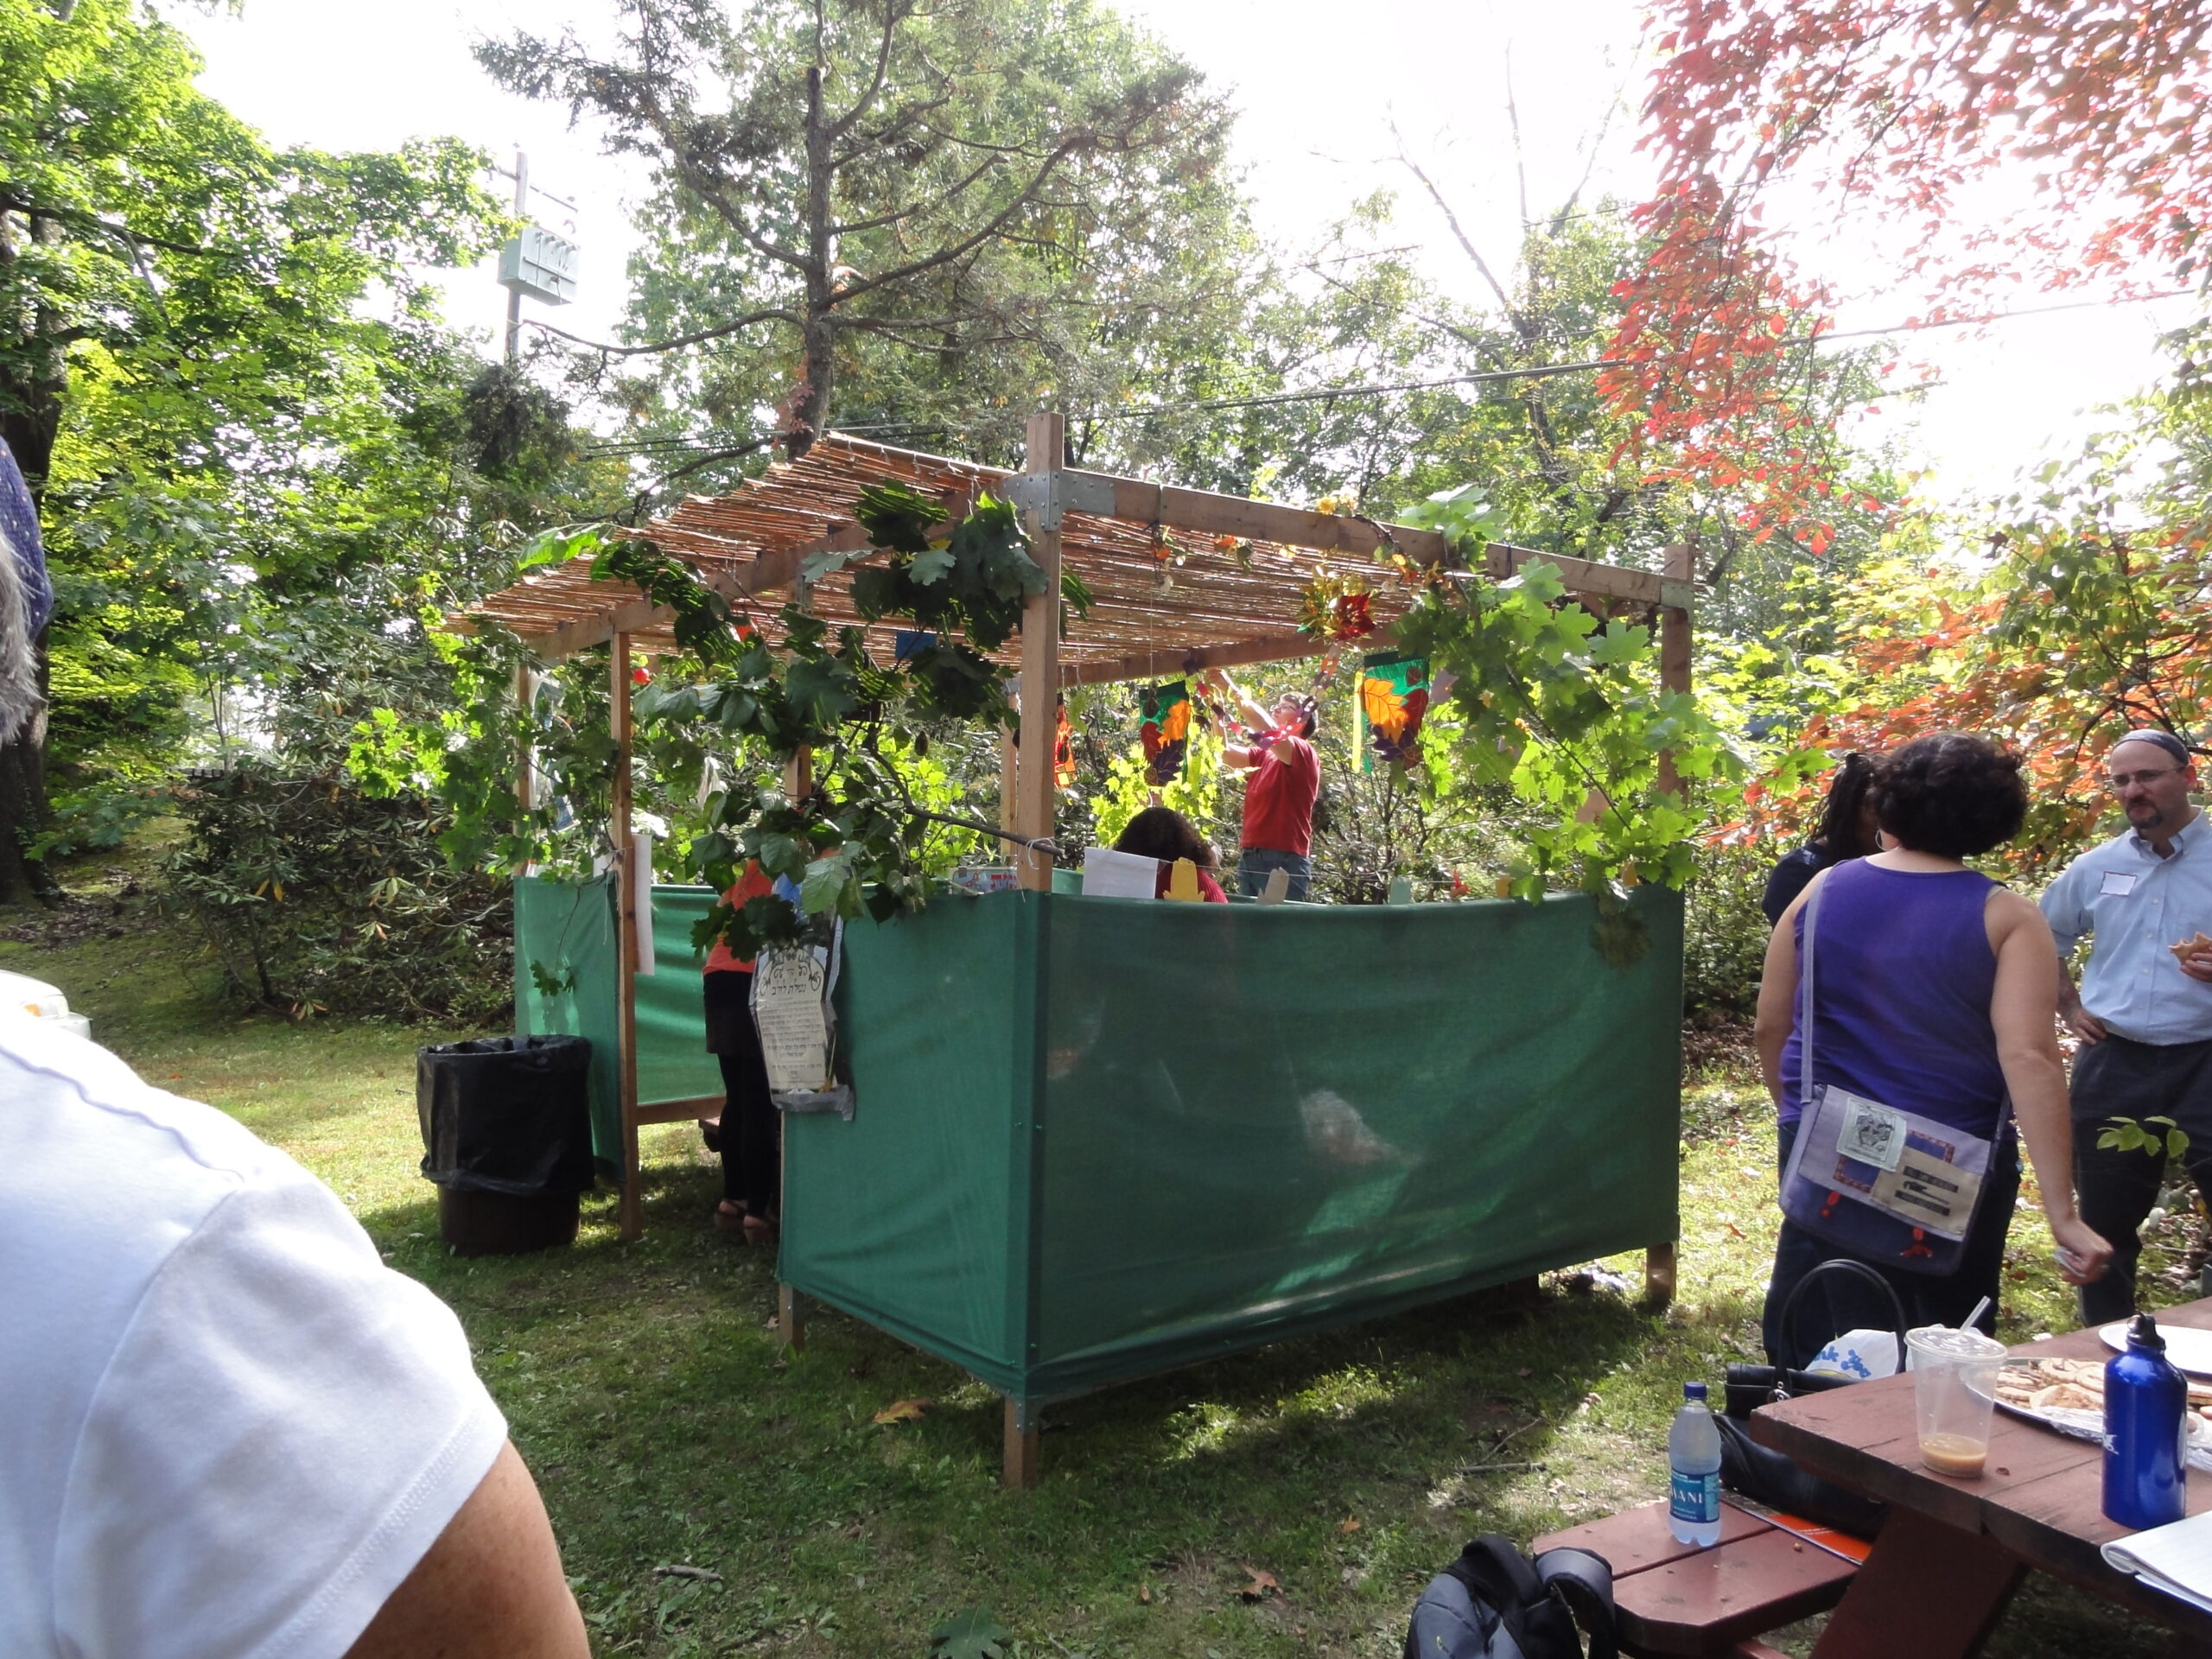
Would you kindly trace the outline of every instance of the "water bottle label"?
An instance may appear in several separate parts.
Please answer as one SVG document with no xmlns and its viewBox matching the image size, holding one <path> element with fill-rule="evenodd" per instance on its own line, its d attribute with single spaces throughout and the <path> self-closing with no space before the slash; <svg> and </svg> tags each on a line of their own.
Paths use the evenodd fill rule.
<svg viewBox="0 0 2212 1659">
<path fill-rule="evenodd" d="M 1719 1520 L 1719 1489 L 1718 1471 L 1700 1474 L 1689 1474 L 1677 1470 L 1670 1471 L 1669 1514 L 1675 1519 L 1695 1524 L 1711 1523 Z"/>
</svg>

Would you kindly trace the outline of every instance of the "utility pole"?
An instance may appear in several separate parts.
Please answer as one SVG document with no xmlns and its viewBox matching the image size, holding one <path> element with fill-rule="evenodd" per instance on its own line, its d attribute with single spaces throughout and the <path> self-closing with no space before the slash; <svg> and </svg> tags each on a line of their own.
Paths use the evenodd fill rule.
<svg viewBox="0 0 2212 1659">
<path fill-rule="evenodd" d="M 511 368 L 518 363 L 522 294 L 519 284 L 509 285 L 505 341 L 505 360 Z M 513 175 L 515 187 L 513 212 L 518 219 L 528 220 L 528 157 L 518 147 L 516 150 Z"/>
<path fill-rule="evenodd" d="M 576 245 L 530 221 L 529 204 L 533 188 L 529 181 L 528 156 L 518 147 L 512 172 L 494 165 L 493 173 L 514 181 L 514 213 L 525 223 L 521 233 L 506 243 L 500 253 L 499 280 L 509 291 L 505 340 L 505 360 L 511 368 L 518 364 L 522 297 L 525 292 L 550 304 L 566 304 L 574 298 L 578 254 Z M 535 194 L 576 214 L 576 205 L 537 188 Z M 569 226 L 571 235 L 575 229 L 573 217 Z"/>
</svg>

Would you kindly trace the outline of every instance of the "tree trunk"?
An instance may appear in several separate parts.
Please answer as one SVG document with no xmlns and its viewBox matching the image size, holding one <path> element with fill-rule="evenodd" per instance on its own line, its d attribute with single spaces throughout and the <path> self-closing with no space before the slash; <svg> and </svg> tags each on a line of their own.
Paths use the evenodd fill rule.
<svg viewBox="0 0 2212 1659">
<path fill-rule="evenodd" d="M 808 452 L 825 429 L 835 372 L 835 327 L 830 315 L 836 298 L 833 272 L 836 257 L 831 234 L 831 205 L 835 159 L 823 101 L 823 71 L 818 66 L 807 70 L 805 134 L 807 188 L 805 207 L 807 239 L 802 308 L 802 383 L 795 390 L 785 443 L 788 456 L 795 461 Z"/>
<path fill-rule="evenodd" d="M 35 313 L 32 335 L 13 364 L 0 372 L 0 432 L 26 480 L 35 506 L 41 505 L 61 416 L 67 370 L 67 348 L 55 339 L 63 323 L 56 310 L 42 303 Z M 27 849 L 50 819 L 45 776 L 46 714 L 42 712 L 0 747 L 0 903 L 21 903 L 33 897 L 50 904 L 61 898 L 60 887 L 41 862 L 29 856 Z M 34 214 L 29 226 L 29 238 L 46 244 L 60 241 L 60 226 Z M 48 686 L 46 636 L 43 629 L 33 643 L 41 698 Z M 3 216 L 0 216 L 0 265 L 13 261 L 18 254 Z"/>
</svg>

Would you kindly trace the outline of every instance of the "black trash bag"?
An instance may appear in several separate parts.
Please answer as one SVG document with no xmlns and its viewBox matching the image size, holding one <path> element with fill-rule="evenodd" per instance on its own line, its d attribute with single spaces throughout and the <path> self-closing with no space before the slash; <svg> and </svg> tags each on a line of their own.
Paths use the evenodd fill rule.
<svg viewBox="0 0 2212 1659">
<path fill-rule="evenodd" d="M 587 1192 L 593 1187 L 594 1173 L 588 1091 L 591 1043 L 577 1036 L 547 1035 L 480 1039 L 419 1049 L 416 1103 L 425 1151 L 421 1166 L 423 1175 L 446 1190 L 528 1197 Z"/>
</svg>

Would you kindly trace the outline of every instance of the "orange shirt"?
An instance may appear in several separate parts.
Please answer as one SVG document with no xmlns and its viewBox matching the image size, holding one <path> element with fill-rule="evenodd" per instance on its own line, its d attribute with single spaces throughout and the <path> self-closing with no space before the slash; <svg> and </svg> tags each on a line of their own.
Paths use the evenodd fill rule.
<svg viewBox="0 0 2212 1659">
<path fill-rule="evenodd" d="M 766 876 L 755 861 L 748 860 L 738 881 L 723 894 L 724 900 L 740 909 L 749 899 L 773 892 L 773 880 Z M 752 972 L 755 965 L 753 958 L 740 960 L 734 956 L 725 941 L 717 938 L 702 969 L 706 973 L 722 971 Z"/>
</svg>

